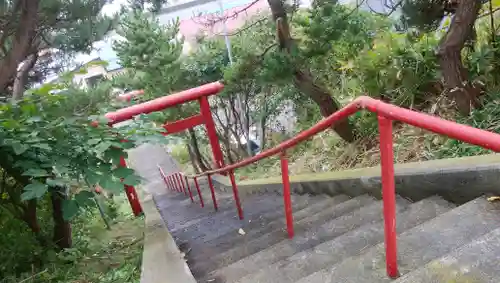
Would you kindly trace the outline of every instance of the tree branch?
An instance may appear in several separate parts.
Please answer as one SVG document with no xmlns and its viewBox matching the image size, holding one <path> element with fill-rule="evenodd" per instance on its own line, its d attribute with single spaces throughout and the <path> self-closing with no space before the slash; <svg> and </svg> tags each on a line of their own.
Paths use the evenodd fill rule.
<svg viewBox="0 0 500 283">
<path fill-rule="evenodd" d="M 203 17 L 207 20 L 204 23 L 200 21 L 201 22 L 195 22 L 203 25 L 207 27 L 212 27 L 217 23 L 221 21 L 226 21 L 229 19 L 233 19 L 237 17 L 241 13 L 246 11 L 261 0 L 255 0 L 250 3 L 241 9 L 232 13 L 231 15 L 225 15 L 227 16 L 212 14 L 206 15 Z M 194 22 L 194 17 L 193 20 Z"/>
<path fill-rule="evenodd" d="M 381 16 L 385 16 L 388 17 L 394 13 L 398 8 L 402 6 L 403 2 L 403 0 L 401 0 L 394 4 L 388 5 L 386 0 L 385 2 L 384 0 L 384 5 L 385 7 L 390 9 L 390 11 L 388 12 L 378 12 L 373 9 L 367 1 L 367 5 L 371 12 Z M 364 0 L 360 2 L 365 2 L 365 0 Z"/>
<path fill-rule="evenodd" d="M 242 28 L 237 30 L 237 31 L 232 33 L 228 33 L 227 36 L 234 36 L 240 34 L 245 31 L 250 29 L 258 25 L 259 24 L 264 23 L 262 22 L 269 20 L 265 17 L 264 17 Z M 214 35 L 221 36 L 225 36 L 224 34 L 220 33 Z"/>
<path fill-rule="evenodd" d="M 492 10 L 482 14 L 478 16 L 478 19 L 484 17 L 488 16 L 497 12 L 498 11 L 500 11 L 500 7 L 498 7 Z"/>
</svg>

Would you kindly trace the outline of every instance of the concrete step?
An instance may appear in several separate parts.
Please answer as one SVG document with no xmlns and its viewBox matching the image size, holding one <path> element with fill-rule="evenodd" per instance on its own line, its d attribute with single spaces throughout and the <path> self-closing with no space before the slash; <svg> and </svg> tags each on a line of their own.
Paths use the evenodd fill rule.
<svg viewBox="0 0 500 283">
<path fill-rule="evenodd" d="M 213 257 L 208 261 L 196 263 L 190 267 L 195 277 L 201 277 L 206 276 L 210 272 L 231 264 L 280 242 L 286 238 L 286 233 L 282 230 L 278 230 L 249 239 L 229 250 Z M 295 222 L 295 229 L 296 237 L 305 231 L 321 225 L 345 214 L 347 214 L 361 207 L 374 203 L 375 198 L 364 195 L 327 208 L 321 211 Z"/>
<path fill-rule="evenodd" d="M 440 257 L 469 242 L 488 233 L 500 225 L 500 204 L 491 203 L 482 197 L 471 201 L 425 223 L 407 231 L 400 235 L 398 239 L 398 261 L 401 274 L 406 274 L 435 259 Z M 386 274 L 384 244 L 380 244 L 371 248 L 361 256 L 349 258 L 338 264 L 322 270 L 303 278 L 297 282 L 304 283 L 367 282 L 375 283 L 391 281 Z"/>
<path fill-rule="evenodd" d="M 393 282 L 396 283 L 439 283 L 443 282 L 464 283 L 499 283 L 500 271 L 499 265 L 500 259 L 500 229 L 498 228 L 485 235 L 476 239 L 445 256 L 431 262 L 421 268 L 406 274 Z"/>
<path fill-rule="evenodd" d="M 186 196 L 183 192 L 174 191 L 176 192 L 168 191 L 165 197 L 171 198 L 169 200 L 164 202 L 168 202 L 168 207 L 170 206 L 179 208 L 180 207 L 192 204 L 188 193 Z M 204 202 L 207 207 L 212 207 L 212 201 L 211 194 L 208 188 L 206 189 L 201 189 L 202 195 Z M 221 203 L 231 201 L 234 195 L 226 193 L 216 192 L 216 197 L 217 201 Z M 191 187 L 194 202 L 199 206 L 200 204 L 199 196 L 196 190 Z"/>
<path fill-rule="evenodd" d="M 213 239 L 206 240 L 202 242 L 195 242 L 189 243 L 191 250 L 195 256 L 200 255 L 206 255 L 213 254 L 220 253 L 229 249 L 234 246 L 238 239 L 244 237 L 251 237 L 257 234 L 262 234 L 265 230 L 270 231 L 283 228 L 286 226 L 284 216 L 284 212 L 283 203 L 281 206 L 250 219 L 247 217 L 244 221 L 240 221 L 238 227 Z M 342 202 L 350 198 L 346 196 L 337 196 L 335 199 L 327 196 L 317 197 L 312 197 L 304 196 L 293 201 L 292 202 L 292 207 L 294 214 L 296 221 L 298 212 L 304 208 L 309 207 L 317 207 L 335 204 L 335 201 Z M 238 231 L 240 227 L 245 231 L 245 235 L 240 235 Z"/>
<path fill-rule="evenodd" d="M 218 207 L 218 211 L 215 211 L 213 205 L 211 197 L 210 196 L 209 203 L 205 203 L 205 207 L 201 208 L 198 204 L 199 210 L 206 213 L 197 218 L 193 218 L 188 221 L 179 222 L 175 224 L 175 227 L 170 227 L 171 231 L 174 232 L 180 229 L 185 228 L 198 222 L 206 220 L 207 217 L 212 216 L 213 212 L 218 212 L 214 215 L 226 214 L 230 217 L 237 214 L 236 207 L 233 200 L 231 195 L 231 198 L 221 199 L 217 199 Z M 253 203 L 251 202 L 259 201 L 268 202 L 271 197 L 275 202 L 279 202 L 280 197 L 271 195 L 269 196 L 257 197 L 246 199 L 243 201 Z M 171 212 L 181 216 L 185 213 L 186 207 L 181 205 L 177 207 L 170 210 Z M 301 196 L 294 196 L 295 199 L 306 198 Z M 206 212 L 212 212 L 210 215 Z M 232 215 L 228 215 L 231 213 Z"/>
<path fill-rule="evenodd" d="M 369 247 L 375 245 L 384 241 L 384 224 L 382 220 L 378 222 L 366 224 L 358 228 L 341 235 L 329 241 L 324 242 L 316 246 L 311 249 L 305 250 L 269 266 L 265 267 L 256 273 L 247 276 L 236 282 L 241 283 L 284 283 L 293 282 L 324 268 L 335 264 L 346 258 L 360 254 Z M 455 206 L 438 197 L 431 197 L 410 205 L 409 209 L 400 212 L 397 216 L 397 230 L 399 234 L 451 209 Z"/>
<path fill-rule="evenodd" d="M 272 217 L 272 215 L 283 211 L 282 207 L 283 203 L 282 197 L 276 196 L 272 196 L 275 202 L 269 203 L 269 199 L 265 200 L 268 196 L 256 199 L 245 201 L 250 208 L 248 210 L 244 210 L 245 217 L 243 221 L 239 220 L 235 223 L 237 224 L 238 228 L 243 226 L 246 223 L 250 221 L 251 222 L 260 218 L 255 218 L 256 214 L 256 210 L 252 209 L 254 205 L 258 205 L 262 207 L 261 212 L 258 216 L 267 217 Z M 237 218 L 234 205 L 230 205 L 230 207 L 223 207 L 219 206 L 219 211 L 215 215 L 220 218 L 220 217 Z M 197 219 L 194 219 L 181 225 L 179 225 L 171 232 L 174 232 L 180 228 L 184 229 L 188 227 L 199 222 L 214 222 L 210 218 L 213 216 L 204 216 Z M 308 203 L 312 200 L 319 200 L 317 199 L 313 199 L 307 196 L 299 196 L 297 195 L 292 197 L 292 206 L 296 206 L 300 204 Z M 262 206 L 267 204 L 266 208 Z"/>
<path fill-rule="evenodd" d="M 155 200 L 158 207 L 170 230 L 171 229 L 175 229 L 179 226 L 183 226 L 190 222 L 194 222 L 203 217 L 212 216 L 218 213 L 213 209 L 211 197 L 209 198 L 205 197 L 205 207 L 201 209 L 199 203 L 191 203 L 189 198 L 180 193 L 173 193 L 174 195 L 169 195 L 155 196 Z M 218 201 L 219 205 L 219 212 L 230 210 L 236 215 L 237 211 L 232 196 L 230 197 L 226 197 Z M 259 195 L 253 195 L 245 198 L 242 202 L 253 199 L 262 199 L 263 197 Z M 179 200 L 185 200 L 182 202 Z"/>
<path fill-rule="evenodd" d="M 243 221 L 239 219 L 234 210 L 226 210 L 215 214 L 210 217 L 202 217 L 195 222 L 187 226 L 177 226 L 171 230 L 174 236 L 187 241 L 191 241 L 202 242 L 210 240 L 241 227 Z M 260 198 L 255 198 L 250 201 L 247 201 L 248 208 L 245 212 L 245 219 L 258 219 L 258 216 L 270 211 L 282 210 L 282 204 L 283 200 L 278 196 L 271 196 L 273 195 Z M 305 197 L 297 196 L 292 196 L 292 202 L 295 202 Z"/>
<path fill-rule="evenodd" d="M 302 251 L 307 250 L 323 242 L 328 241 L 365 224 L 372 223 L 376 223 L 382 220 L 382 202 L 378 201 L 345 214 L 333 219 L 331 218 L 323 224 L 319 223 L 310 227 L 305 231 L 301 233 L 297 233 L 293 239 L 286 239 L 274 245 L 231 264 L 216 271 L 210 274 L 208 279 L 219 278 L 218 282 L 235 282 L 242 277 L 258 271 L 275 263 Z M 398 196 L 396 209 L 399 213 L 409 207 L 410 202 Z"/>
<path fill-rule="evenodd" d="M 188 254 L 188 258 L 193 258 L 200 261 L 209 260 L 215 255 L 225 252 L 236 246 L 243 245 L 250 240 L 261 235 L 269 233 L 273 231 L 284 231 L 286 224 L 284 217 L 283 207 L 277 211 L 273 211 L 277 215 L 277 220 L 268 221 L 265 219 L 245 223 L 244 227 L 245 235 L 238 234 L 237 231 L 231 232 L 204 243 L 199 244 L 198 247 L 193 246 L 193 254 Z M 347 195 L 339 195 L 334 197 L 325 196 L 317 197 L 307 197 L 304 206 L 295 208 L 293 213 L 294 221 L 299 221 L 318 212 L 322 211 L 326 208 L 339 204 L 350 199 Z"/>
</svg>

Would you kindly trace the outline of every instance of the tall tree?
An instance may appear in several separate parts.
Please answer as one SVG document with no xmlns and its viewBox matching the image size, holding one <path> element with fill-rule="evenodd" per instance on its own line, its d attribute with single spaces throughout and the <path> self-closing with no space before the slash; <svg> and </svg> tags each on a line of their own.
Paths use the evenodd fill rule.
<svg viewBox="0 0 500 283">
<path fill-rule="evenodd" d="M 47 61 L 39 62 L 40 58 L 46 58 L 50 53 L 59 57 L 72 55 L 78 52 L 89 52 L 93 42 L 99 40 L 108 32 L 112 25 L 114 19 L 101 14 L 101 9 L 108 2 L 104 0 L 74 0 L 70 1 L 58 0 L 10 0 L 1 2 L 0 7 L 0 92 L 11 95 L 14 93 L 15 99 L 21 97 L 24 90 L 29 81 L 29 74 L 38 63 L 43 64 Z"/>
<path fill-rule="evenodd" d="M 16 100 L 21 99 L 25 90 L 30 83 L 41 82 L 51 69 L 58 68 L 59 64 L 53 62 L 56 57 L 70 57 L 78 52 L 89 52 L 93 42 L 101 39 L 109 30 L 112 26 L 114 19 L 101 14 L 101 10 L 108 0 L 8 0 L 0 2 L 0 93 L 9 96 Z M 20 167 L 20 163 L 29 160 L 31 165 L 44 163 L 39 159 L 41 155 L 21 156 L 18 150 L 20 135 L 17 127 L 26 126 L 21 118 L 13 124 L 14 118 L 2 117 L 2 148 L 0 149 L 1 169 L 21 187 L 38 188 L 43 191 L 46 186 L 38 185 L 46 176 L 31 177 L 25 173 L 26 168 Z M 71 244 L 70 223 L 63 216 L 63 201 L 67 196 L 64 189 L 50 190 L 52 196 L 55 243 L 61 248 L 68 248 Z M 29 194 L 17 203 L 24 212 L 21 217 L 35 233 L 39 233 L 40 229 L 37 223 L 37 199 Z M 17 142 L 13 145 L 17 150 L 12 151 L 8 136 L 16 133 Z M 22 144 L 23 150 L 27 150 L 26 145 Z M 12 106 L 5 105 L 7 110 Z M 24 205 L 22 200 L 27 200 Z M 22 105 L 30 104 L 27 102 Z"/>
<path fill-rule="evenodd" d="M 446 32 L 442 38 L 437 53 L 439 60 L 445 87 L 449 95 L 456 103 L 458 110 L 465 115 L 469 114 L 470 110 L 478 104 L 478 97 L 481 91 L 470 80 L 463 62 L 461 53 L 467 42 L 474 41 L 474 25 L 482 5 L 486 1 L 480 0 L 404 0 L 402 7 L 402 19 L 405 26 L 414 26 L 425 31 L 431 31 L 436 30 L 442 22 L 444 17 L 452 17 L 451 22 Z"/>
<path fill-rule="evenodd" d="M 327 117 L 340 109 L 340 104 L 330 92 L 313 73 L 310 68 L 310 60 L 312 55 L 304 45 L 294 38 L 289 20 L 288 14 L 297 12 L 298 4 L 288 5 L 284 0 L 267 0 L 272 15 L 272 25 L 266 24 L 266 19 L 262 14 L 260 19 L 256 19 L 253 24 L 243 28 L 234 34 L 246 33 L 251 27 L 253 32 L 267 35 L 270 25 L 274 26 L 274 43 L 265 42 L 268 47 L 261 47 L 262 53 L 240 58 L 240 72 L 244 77 L 246 72 L 253 73 L 252 69 L 257 65 L 274 68 L 271 78 L 277 83 L 284 80 L 290 80 L 299 91 L 306 97 L 310 98 L 319 108 L 322 116 Z M 337 19 L 331 23 L 335 26 L 322 25 L 321 30 L 336 30 L 327 37 L 320 37 L 321 44 L 314 48 L 331 48 L 331 42 L 343 34 L 345 26 L 351 13 L 336 1 L 314 1 L 310 14 L 310 22 L 323 22 L 334 15 Z M 337 132 L 342 139 L 351 142 L 356 139 L 353 127 L 346 118 L 335 124 L 332 128 Z M 212 17 L 207 20 L 207 24 L 213 24 L 219 21 L 223 21 L 230 17 L 234 17 L 260 1 L 255 0 L 241 10 L 229 15 Z M 269 53 L 273 63 L 265 59 Z M 278 47 L 277 52 L 273 52 L 273 47 Z M 335 12 L 340 12 L 336 16 Z M 324 9 L 325 5 L 329 7 Z"/>
<path fill-rule="evenodd" d="M 303 93 L 308 96 L 317 104 L 323 117 L 327 117 L 340 109 L 340 104 L 330 93 L 325 87 L 316 82 L 311 72 L 307 66 L 293 66 L 293 80 L 296 87 Z M 267 0 L 271 9 L 272 17 L 276 24 L 278 45 L 280 50 L 289 54 L 293 53 L 298 47 L 296 41 L 292 38 L 290 27 L 283 0 Z M 344 119 L 335 124 L 333 128 L 343 140 L 350 142 L 354 141 L 355 137 L 353 129 L 348 120 L 349 119 Z"/>
</svg>

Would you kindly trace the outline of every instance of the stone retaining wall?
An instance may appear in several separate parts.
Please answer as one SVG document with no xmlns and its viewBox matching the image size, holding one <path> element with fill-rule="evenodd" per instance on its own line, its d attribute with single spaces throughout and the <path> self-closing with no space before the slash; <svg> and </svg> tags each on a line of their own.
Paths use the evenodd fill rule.
<svg viewBox="0 0 500 283">
<path fill-rule="evenodd" d="M 395 164 L 396 178 L 396 189 L 397 193 L 416 202 L 432 195 L 439 195 L 452 202 L 459 204 L 463 203 L 485 194 L 493 194 L 500 195 L 500 154 L 488 155 L 400 164 Z M 307 193 L 336 195 L 340 193 L 355 196 L 368 193 L 381 198 L 381 189 L 380 166 L 374 167 L 332 172 L 306 174 L 290 176 L 291 185 L 293 192 L 301 194 Z M 276 177 L 254 180 L 237 181 L 238 187 L 241 194 L 251 194 L 258 191 L 282 191 L 281 176 Z M 213 177 L 218 188 L 224 190 L 231 189 L 229 178 L 220 175 Z"/>
</svg>

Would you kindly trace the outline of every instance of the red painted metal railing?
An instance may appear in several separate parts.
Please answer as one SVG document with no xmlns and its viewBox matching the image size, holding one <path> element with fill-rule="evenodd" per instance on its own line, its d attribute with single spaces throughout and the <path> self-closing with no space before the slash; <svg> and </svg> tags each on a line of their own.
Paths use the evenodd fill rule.
<svg viewBox="0 0 500 283">
<path fill-rule="evenodd" d="M 363 96 L 358 98 L 340 110 L 325 118 L 309 129 L 302 132 L 296 136 L 272 148 L 237 163 L 226 166 L 221 166 L 217 169 L 192 176 L 184 176 L 187 183 L 187 178 L 193 178 L 202 208 L 204 205 L 197 178 L 207 175 L 215 210 L 217 206 L 212 180 L 213 174 L 229 174 L 239 218 L 243 220 L 243 215 L 236 182 L 234 175 L 234 170 L 251 164 L 265 158 L 280 154 L 283 184 L 284 190 L 283 192 L 287 227 L 289 238 L 294 236 L 290 190 L 290 184 L 288 172 L 288 163 L 286 155 L 286 150 L 333 126 L 337 121 L 345 119 L 360 110 L 365 109 L 378 115 L 378 120 L 380 136 L 381 166 L 383 204 L 386 256 L 386 265 L 388 277 L 398 277 L 397 260 L 395 197 L 394 164 L 392 130 L 392 121 L 396 120 L 462 141 L 495 151 L 500 153 L 500 135 L 468 126 L 445 120 L 436 117 L 391 105 L 372 98 Z M 172 106 L 199 98 L 204 119 L 212 120 L 211 122 L 205 122 L 206 126 L 214 122 L 208 112 L 208 100 L 204 100 L 203 97 L 214 93 L 203 92 L 204 88 L 194 94 L 188 91 L 176 95 L 175 99 L 162 98 L 162 105 Z M 127 116 L 119 113 L 133 113 L 137 114 L 155 111 L 159 108 L 146 105 L 147 112 L 139 112 L 140 104 L 134 106 L 134 111 L 123 109 L 109 116 L 120 120 Z M 168 188 L 170 186 L 167 181 L 170 177 L 180 173 L 176 172 L 166 177 L 161 169 L 160 172 Z M 209 134 L 209 140 L 216 139 L 215 135 Z M 207 126 L 207 130 L 211 127 Z"/>
</svg>

